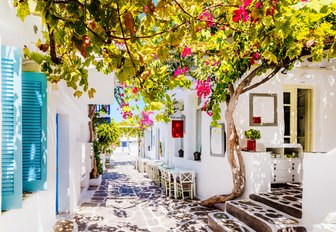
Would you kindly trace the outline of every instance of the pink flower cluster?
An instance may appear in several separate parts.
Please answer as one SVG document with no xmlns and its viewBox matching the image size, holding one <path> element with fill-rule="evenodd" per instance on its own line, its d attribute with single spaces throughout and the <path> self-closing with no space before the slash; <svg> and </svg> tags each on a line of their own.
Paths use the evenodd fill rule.
<svg viewBox="0 0 336 232">
<path fill-rule="evenodd" d="M 133 87 L 132 89 L 132 93 L 135 94 L 138 92 L 138 88 L 137 87 Z"/>
<path fill-rule="evenodd" d="M 209 101 L 207 100 L 204 104 L 201 109 L 202 111 L 206 111 L 207 114 L 211 117 L 213 114 L 211 111 L 207 110 L 208 105 Z"/>
<path fill-rule="evenodd" d="M 204 98 L 208 96 L 211 92 L 210 79 L 206 80 L 207 81 L 203 80 L 198 80 L 196 86 L 197 95 L 200 99 L 203 95 Z"/>
<path fill-rule="evenodd" d="M 191 49 L 192 48 L 186 47 L 185 47 L 182 52 L 182 58 L 186 58 L 186 57 L 191 55 L 192 54 Z"/>
<path fill-rule="evenodd" d="M 173 76 L 176 77 L 179 75 L 186 75 L 186 74 L 188 71 L 189 70 L 188 67 L 185 67 L 181 69 L 181 67 L 178 67 L 174 72 Z"/>
<path fill-rule="evenodd" d="M 211 27 L 215 26 L 214 17 L 209 11 L 205 10 L 206 11 L 203 11 L 199 17 L 200 20 L 205 21 L 206 21 L 206 25 L 207 27 Z"/>
<path fill-rule="evenodd" d="M 153 120 L 150 117 L 151 113 L 152 114 L 154 113 L 150 111 L 148 112 L 147 112 L 143 110 L 141 113 L 141 118 L 139 122 L 140 123 L 140 127 L 143 128 L 149 126 L 151 126 L 153 124 Z"/>
<path fill-rule="evenodd" d="M 257 52 L 253 54 L 249 61 L 251 65 L 252 63 L 252 66 L 255 62 L 255 60 L 259 60 L 260 58 L 260 54 Z"/>
<path fill-rule="evenodd" d="M 245 5 L 240 7 L 239 8 L 239 9 L 233 11 L 233 21 L 235 22 L 242 21 L 247 22 L 249 19 L 249 14 L 247 10 L 246 9 Z"/>
</svg>

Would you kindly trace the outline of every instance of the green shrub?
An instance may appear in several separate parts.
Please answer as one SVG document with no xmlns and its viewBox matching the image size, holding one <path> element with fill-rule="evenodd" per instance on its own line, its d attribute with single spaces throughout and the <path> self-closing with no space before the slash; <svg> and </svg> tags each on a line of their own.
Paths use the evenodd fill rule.
<svg viewBox="0 0 336 232">
<path fill-rule="evenodd" d="M 261 138 L 261 135 L 260 130 L 252 129 L 248 129 L 250 130 L 245 131 L 245 137 L 248 139 L 256 140 Z"/>
</svg>

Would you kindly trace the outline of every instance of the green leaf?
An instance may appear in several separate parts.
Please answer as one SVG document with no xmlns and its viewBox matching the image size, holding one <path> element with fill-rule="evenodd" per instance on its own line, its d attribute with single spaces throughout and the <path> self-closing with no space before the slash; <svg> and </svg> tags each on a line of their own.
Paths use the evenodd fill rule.
<svg viewBox="0 0 336 232">
<path fill-rule="evenodd" d="M 30 13 L 29 3 L 28 5 L 28 0 L 22 0 L 24 1 L 19 1 L 18 3 L 17 16 L 23 21 L 26 16 L 30 15 L 31 11 Z"/>
</svg>

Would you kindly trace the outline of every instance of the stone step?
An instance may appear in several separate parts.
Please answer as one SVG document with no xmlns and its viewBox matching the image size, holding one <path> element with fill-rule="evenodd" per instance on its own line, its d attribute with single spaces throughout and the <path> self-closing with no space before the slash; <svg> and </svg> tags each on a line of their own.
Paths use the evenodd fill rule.
<svg viewBox="0 0 336 232">
<path fill-rule="evenodd" d="M 255 231 L 229 214 L 223 211 L 224 212 L 213 212 L 209 214 L 208 215 L 208 226 L 212 231 L 217 232 L 250 232 Z"/>
<path fill-rule="evenodd" d="M 303 218 L 302 217 L 302 189 L 298 187 L 285 187 L 281 188 L 273 188 L 271 192 L 265 193 L 251 194 L 249 198 L 255 201 L 260 202 L 269 206 L 299 219 Z"/>
<path fill-rule="evenodd" d="M 293 217 L 275 209 L 254 201 L 250 200 L 236 200 L 227 202 L 226 207 L 226 211 L 230 214 L 256 231 L 261 232 L 307 232 L 306 228 L 300 224 L 298 220 Z"/>
</svg>

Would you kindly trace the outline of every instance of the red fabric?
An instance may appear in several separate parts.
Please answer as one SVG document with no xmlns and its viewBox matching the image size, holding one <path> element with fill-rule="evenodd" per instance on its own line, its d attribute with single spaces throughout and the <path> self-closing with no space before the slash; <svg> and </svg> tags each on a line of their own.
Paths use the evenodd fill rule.
<svg viewBox="0 0 336 232">
<path fill-rule="evenodd" d="M 172 120 L 172 137 L 175 138 L 183 138 L 183 120 Z"/>
</svg>

